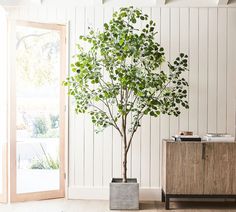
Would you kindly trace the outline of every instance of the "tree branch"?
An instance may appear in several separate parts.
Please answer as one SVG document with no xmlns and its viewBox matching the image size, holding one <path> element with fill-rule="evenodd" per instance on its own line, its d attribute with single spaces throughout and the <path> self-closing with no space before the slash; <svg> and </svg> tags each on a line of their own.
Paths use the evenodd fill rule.
<svg viewBox="0 0 236 212">
<path fill-rule="evenodd" d="M 17 50 L 21 42 L 22 41 L 27 38 L 32 37 L 39 37 L 50 33 L 48 32 L 40 34 L 29 34 L 20 38 L 17 42 L 16 47 Z"/>
<path fill-rule="evenodd" d="M 110 124 L 116 128 L 120 133 L 122 137 L 122 134 L 119 128 L 112 119 L 111 121 L 110 119 Z M 93 104 L 89 105 L 97 109 L 103 113 L 105 113 L 105 114 L 107 113 L 95 105 Z M 107 117 L 109 118 L 108 115 Z M 113 122 L 115 123 L 112 123 Z"/>
<path fill-rule="evenodd" d="M 108 109 L 108 111 L 113 122 L 116 127 L 115 127 L 118 131 L 120 134 L 122 138 L 123 136 L 123 135 L 120 129 L 116 123 L 111 110 L 108 101 L 107 103 L 107 99 L 105 104 L 104 102 L 105 105 Z"/>
</svg>

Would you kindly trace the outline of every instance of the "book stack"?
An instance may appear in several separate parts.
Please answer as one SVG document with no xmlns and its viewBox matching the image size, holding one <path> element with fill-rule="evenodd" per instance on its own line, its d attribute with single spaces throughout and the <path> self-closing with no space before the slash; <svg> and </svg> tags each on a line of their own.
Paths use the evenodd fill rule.
<svg viewBox="0 0 236 212">
<path fill-rule="evenodd" d="M 200 142 L 201 141 L 201 137 L 197 135 L 176 135 L 171 137 L 176 141 L 195 141 L 196 143 L 196 141 Z"/>
<path fill-rule="evenodd" d="M 235 137 L 231 136 L 233 135 L 222 133 L 207 133 L 209 134 L 205 134 L 207 135 L 203 137 L 203 140 L 211 142 L 233 142 L 235 141 Z"/>
</svg>

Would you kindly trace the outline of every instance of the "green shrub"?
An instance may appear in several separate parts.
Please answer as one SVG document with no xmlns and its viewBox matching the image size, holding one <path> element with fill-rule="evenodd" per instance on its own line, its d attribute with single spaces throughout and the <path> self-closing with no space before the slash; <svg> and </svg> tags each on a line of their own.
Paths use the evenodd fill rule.
<svg viewBox="0 0 236 212">
<path fill-rule="evenodd" d="M 59 161 L 58 159 L 54 160 L 51 158 L 50 157 L 49 161 L 45 158 L 41 159 L 37 159 L 33 160 L 31 164 L 30 169 L 47 169 L 54 170 L 59 169 Z"/>
<path fill-rule="evenodd" d="M 59 127 L 59 115 L 54 115 L 50 114 L 51 128 L 54 129 Z"/>
<path fill-rule="evenodd" d="M 33 121 L 33 136 L 36 137 L 40 137 L 38 136 L 43 135 L 47 133 L 48 131 L 47 123 L 45 118 L 41 117 L 36 117 Z"/>
<path fill-rule="evenodd" d="M 46 152 L 41 143 L 40 144 L 44 157 L 42 158 L 38 158 L 33 160 L 31 164 L 30 169 L 49 169 L 54 170 L 59 169 L 60 165 L 59 164 L 59 159 L 57 158 L 58 159 L 53 159 L 50 154 L 46 153 Z"/>
</svg>

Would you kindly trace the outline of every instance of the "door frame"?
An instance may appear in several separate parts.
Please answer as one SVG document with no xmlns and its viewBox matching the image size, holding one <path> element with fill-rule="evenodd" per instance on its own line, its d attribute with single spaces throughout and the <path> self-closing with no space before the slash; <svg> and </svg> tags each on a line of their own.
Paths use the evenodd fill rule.
<svg viewBox="0 0 236 212">
<path fill-rule="evenodd" d="M 8 169 L 8 163 L 7 156 L 8 155 L 7 152 L 8 147 L 7 149 L 8 144 L 6 143 L 3 144 L 2 153 L 2 193 L 0 193 L 0 202 L 2 203 L 6 203 L 8 199 L 8 173 L 7 175 Z"/>
<path fill-rule="evenodd" d="M 5 136 L 6 141 L 1 144 L 2 146 L 2 152 L 0 153 L 2 161 L 2 171 L 1 169 L 2 175 L 2 182 L 0 182 L 2 185 L 2 191 L 0 194 L 0 203 L 6 203 L 8 200 L 8 122 L 9 112 L 8 105 L 9 101 L 8 94 L 9 76 L 7 68 L 8 68 L 8 61 L 7 63 L 8 53 L 8 21 L 7 16 L 5 16 L 4 25 L 4 27 L 6 31 L 4 34 L 3 32 L 4 38 L 3 42 L 5 43 L 4 50 L 5 54 L 3 59 L 5 62 L 3 66 L 3 70 L 6 71 L 6 74 L 3 79 L 4 80 L 6 81 L 5 87 L 6 91 L 6 97 L 4 98 L 6 109 L 5 108 L 6 116 L 6 121 L 5 123 L 7 127 L 6 126 L 5 132 L 6 138 Z"/>
<path fill-rule="evenodd" d="M 60 186 L 59 190 L 44 191 L 40 192 L 23 193 L 17 194 L 17 187 L 16 150 L 16 95 L 15 76 L 16 70 L 14 61 L 11 61 L 13 65 L 11 65 L 10 78 L 11 79 L 10 92 L 10 149 L 10 202 L 15 202 L 37 200 L 50 199 L 57 198 L 61 198 L 65 197 L 65 179 L 66 175 L 65 164 L 65 142 L 67 133 L 66 132 L 66 121 L 67 117 L 65 107 L 66 106 L 65 89 L 61 84 L 60 89 L 60 146 Z M 11 59 L 15 59 L 16 54 L 15 49 L 15 34 L 16 26 L 25 26 L 44 29 L 54 30 L 59 32 L 60 36 L 60 82 L 65 79 L 66 75 L 66 25 L 56 24 L 42 23 L 26 21 L 15 21 L 15 23 L 11 30 Z"/>
</svg>

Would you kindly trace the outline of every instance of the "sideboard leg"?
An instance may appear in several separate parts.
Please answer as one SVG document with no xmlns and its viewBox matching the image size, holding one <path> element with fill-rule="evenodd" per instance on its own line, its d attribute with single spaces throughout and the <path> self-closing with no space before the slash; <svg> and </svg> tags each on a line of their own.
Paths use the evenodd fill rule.
<svg viewBox="0 0 236 212">
<path fill-rule="evenodd" d="M 164 202 L 165 202 L 165 194 L 163 190 L 162 189 L 161 196 L 161 201 Z"/>
<path fill-rule="evenodd" d="M 165 209 L 168 210 L 169 210 L 169 203 L 170 205 L 169 200 L 169 198 L 166 194 L 165 199 Z"/>
</svg>

